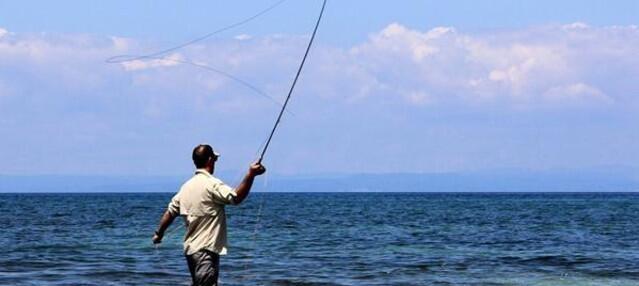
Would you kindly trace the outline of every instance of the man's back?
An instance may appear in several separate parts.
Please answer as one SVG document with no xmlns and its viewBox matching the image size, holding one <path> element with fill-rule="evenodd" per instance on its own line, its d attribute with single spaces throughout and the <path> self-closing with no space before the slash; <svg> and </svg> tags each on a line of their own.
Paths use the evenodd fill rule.
<svg viewBox="0 0 639 286">
<path fill-rule="evenodd" d="M 187 229 L 184 240 L 184 250 L 187 255 L 191 254 L 203 249 L 224 255 L 227 251 L 226 218 L 224 206 L 228 204 L 233 204 L 236 195 L 234 190 L 204 170 L 197 170 L 195 175 L 190 179 L 184 183 L 180 190 L 173 198 L 168 208 L 169 212 L 184 216 L 187 223 Z"/>
</svg>

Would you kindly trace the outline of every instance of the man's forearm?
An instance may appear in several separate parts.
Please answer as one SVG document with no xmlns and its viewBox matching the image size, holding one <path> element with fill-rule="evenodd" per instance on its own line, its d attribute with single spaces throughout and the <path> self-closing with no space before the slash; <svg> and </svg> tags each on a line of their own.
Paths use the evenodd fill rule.
<svg viewBox="0 0 639 286">
<path fill-rule="evenodd" d="M 250 191 L 256 176 L 263 174 L 266 170 L 262 164 L 258 160 L 258 162 L 252 164 L 248 172 L 242 181 L 235 190 L 236 194 L 235 200 L 235 204 L 241 203 L 248 195 Z"/>
<path fill-rule="evenodd" d="M 165 211 L 162 217 L 161 218 L 157 231 L 160 236 L 164 236 L 163 235 L 166 230 L 170 225 L 173 221 L 175 217 L 169 211 Z"/>
<path fill-rule="evenodd" d="M 252 187 L 255 177 L 255 175 L 248 173 L 244 178 L 240 184 L 236 189 L 236 193 L 237 195 L 235 199 L 235 203 L 238 204 L 242 202 L 248 195 Z"/>
</svg>

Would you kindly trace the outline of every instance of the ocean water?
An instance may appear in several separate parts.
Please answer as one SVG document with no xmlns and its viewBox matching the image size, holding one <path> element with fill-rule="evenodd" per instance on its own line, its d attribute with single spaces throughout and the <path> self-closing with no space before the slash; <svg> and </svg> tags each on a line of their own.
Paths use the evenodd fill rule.
<svg viewBox="0 0 639 286">
<path fill-rule="evenodd" d="M 253 193 L 245 205 L 229 208 L 230 254 L 221 258 L 221 285 L 639 285 L 639 194 L 565 194 L 549 193 L 527 194 L 503 193 L 475 194 L 443 193 Z M 3 211 L 0 235 L 0 285 L 190 285 L 190 279 L 181 249 L 182 221 L 176 220 L 160 247 L 153 247 L 149 239 L 172 194 L 0 194 L 0 207 Z"/>
</svg>

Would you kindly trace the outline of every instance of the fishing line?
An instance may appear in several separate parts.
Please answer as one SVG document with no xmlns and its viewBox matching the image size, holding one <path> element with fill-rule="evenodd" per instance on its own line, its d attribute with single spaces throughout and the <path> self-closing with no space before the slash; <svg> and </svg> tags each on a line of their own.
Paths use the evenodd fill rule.
<svg viewBox="0 0 639 286">
<path fill-rule="evenodd" d="M 259 158 L 258 162 L 261 163 L 269 146 L 275 132 L 281 120 L 282 116 L 291 97 L 292 93 L 300 75 L 312 45 L 315 37 L 324 12 L 327 0 L 323 0 L 323 4 L 312 34 L 307 47 L 303 58 L 298 69 L 287 96 L 273 127 Z"/>
<path fill-rule="evenodd" d="M 182 224 L 178 223 L 177 226 L 176 226 L 169 230 L 165 231 L 165 235 L 168 234 L 170 234 L 176 231 L 177 230 L 182 228 L 183 226 Z"/>
<path fill-rule="evenodd" d="M 149 54 L 137 56 L 133 55 L 119 55 L 111 57 L 106 60 L 107 63 L 119 63 L 128 62 L 136 60 L 152 59 L 153 58 L 173 51 L 178 50 L 209 38 L 215 35 L 220 33 L 237 27 L 245 24 L 263 15 L 277 7 L 283 3 L 288 0 L 280 0 L 272 5 L 249 17 L 218 29 L 214 31 L 199 37 L 177 45 L 155 52 Z"/>
<path fill-rule="evenodd" d="M 198 63 L 191 61 L 168 58 L 163 55 L 186 47 L 202 41 L 222 32 L 238 27 L 247 23 L 269 12 L 288 0 L 280 0 L 251 16 L 239 21 L 223 27 L 204 35 L 180 44 L 158 51 L 143 55 L 132 55 L 126 54 L 113 56 L 105 60 L 106 63 L 115 64 L 137 61 L 156 60 L 163 60 L 186 64 L 222 75 L 252 90 L 261 96 L 266 98 L 280 106 L 282 106 L 282 104 L 269 95 L 252 84 L 231 74 L 204 64 Z"/>
<path fill-rule="evenodd" d="M 238 77 L 224 71 L 217 69 L 205 64 L 187 60 L 176 59 L 172 58 L 164 57 L 148 56 L 144 56 L 148 59 L 167 61 L 184 64 L 190 65 L 194 67 L 206 70 L 212 72 L 217 73 L 234 81 L 242 85 L 275 104 L 280 107 L 283 105 L 283 104 L 265 92 L 254 85 Z M 288 113 L 293 115 L 293 113 L 287 110 Z"/>
<path fill-rule="evenodd" d="M 254 252 L 257 252 L 256 242 L 257 240 L 258 232 L 260 228 L 261 224 L 261 216 L 264 204 L 265 198 L 265 194 L 261 194 L 260 196 L 260 200 L 256 216 L 254 230 L 253 228 L 252 241 L 252 249 L 254 249 Z M 265 189 L 268 185 L 268 174 L 265 174 L 263 186 Z M 253 253 L 253 257 L 257 256 L 257 253 Z M 248 265 L 246 265 L 244 270 L 248 269 Z"/>
</svg>

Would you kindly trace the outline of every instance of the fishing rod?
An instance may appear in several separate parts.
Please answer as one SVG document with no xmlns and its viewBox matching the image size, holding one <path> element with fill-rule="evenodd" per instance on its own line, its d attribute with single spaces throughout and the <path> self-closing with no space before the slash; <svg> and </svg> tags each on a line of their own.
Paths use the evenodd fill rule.
<svg viewBox="0 0 639 286">
<path fill-rule="evenodd" d="M 262 162 L 270 144 L 270 143 L 279 124 L 298 80 L 309 53 L 311 47 L 313 43 L 320 23 L 326 6 L 327 0 L 323 0 L 321 10 L 318 17 L 312 34 L 307 46 L 306 50 L 290 88 L 286 98 L 282 106 L 274 125 L 264 146 L 258 159 L 258 163 Z M 264 202 L 264 196 L 261 196 L 261 198 L 257 212 L 256 221 L 253 233 L 253 243 L 255 243 L 257 236 L 258 228 L 260 224 L 260 219 Z M 245 270 L 248 269 L 248 260 L 245 266 Z M 252 256 L 249 261 L 253 260 Z"/>
<path fill-rule="evenodd" d="M 287 96 L 277 118 L 263 149 L 258 160 L 258 163 L 261 163 L 269 146 L 275 132 L 281 120 L 283 114 L 290 99 L 297 82 L 309 53 L 311 47 L 313 43 L 315 37 L 324 12 L 327 0 L 323 0 L 323 3 L 312 34 L 307 47 L 304 55 L 298 69 L 295 77 L 290 88 Z"/>
</svg>

